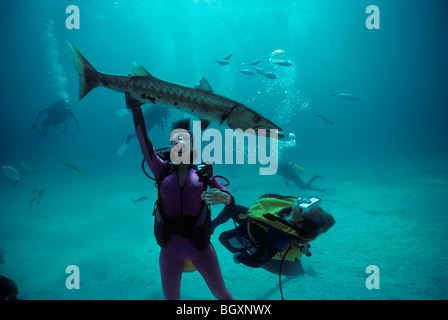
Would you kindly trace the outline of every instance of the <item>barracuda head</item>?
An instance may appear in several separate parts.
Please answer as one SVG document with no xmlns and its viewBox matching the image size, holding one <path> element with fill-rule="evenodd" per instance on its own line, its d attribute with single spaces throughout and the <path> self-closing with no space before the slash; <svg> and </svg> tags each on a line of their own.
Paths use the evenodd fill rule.
<svg viewBox="0 0 448 320">
<path fill-rule="evenodd" d="M 256 130 L 257 134 L 270 136 L 269 129 L 278 130 L 278 138 L 282 138 L 285 136 L 281 133 L 282 129 L 271 121 L 262 116 L 256 112 L 250 109 L 243 105 L 235 105 L 227 115 L 226 119 L 229 127 L 233 129 L 241 129 L 244 131 L 248 129 Z M 265 133 L 260 129 L 265 129 L 267 133 Z"/>
</svg>

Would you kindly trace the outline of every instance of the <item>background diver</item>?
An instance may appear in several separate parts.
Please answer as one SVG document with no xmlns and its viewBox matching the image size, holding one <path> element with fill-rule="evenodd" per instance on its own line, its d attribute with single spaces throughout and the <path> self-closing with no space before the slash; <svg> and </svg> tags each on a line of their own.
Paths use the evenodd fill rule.
<svg viewBox="0 0 448 320">
<path fill-rule="evenodd" d="M 146 106 L 142 111 L 148 134 L 154 126 L 159 126 L 162 130 L 166 127 L 167 121 L 171 114 L 171 110 L 169 108 L 159 105 Z M 137 137 L 136 133 L 132 133 L 127 136 L 125 140 L 121 145 L 117 152 L 118 155 L 122 156 L 126 150 L 129 144 L 133 139 Z"/>
<path fill-rule="evenodd" d="M 278 167 L 277 174 L 282 176 L 285 180 L 286 185 L 289 186 L 288 181 L 292 181 L 300 190 L 309 190 L 322 192 L 326 193 L 326 189 L 319 187 L 313 187 L 312 185 L 315 180 L 321 178 L 321 177 L 315 174 L 306 184 L 300 176 L 305 170 L 293 162 L 291 161 L 280 161 Z"/>
<path fill-rule="evenodd" d="M 48 128 L 52 126 L 56 129 L 58 129 L 58 125 L 65 123 L 64 133 L 66 132 L 68 127 L 68 121 L 72 118 L 80 131 L 79 123 L 71 110 L 68 101 L 61 99 L 52 104 L 51 106 L 40 111 L 37 116 L 33 124 L 32 123 L 32 128 L 39 132 L 41 137 L 47 136 L 48 132 Z"/>
</svg>

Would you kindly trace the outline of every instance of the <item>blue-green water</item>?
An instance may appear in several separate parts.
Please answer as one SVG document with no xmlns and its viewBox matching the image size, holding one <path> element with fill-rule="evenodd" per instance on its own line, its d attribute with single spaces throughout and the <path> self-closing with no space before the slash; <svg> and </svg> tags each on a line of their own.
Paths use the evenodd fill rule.
<svg viewBox="0 0 448 320">
<path fill-rule="evenodd" d="M 2 41 L 0 165 L 16 167 L 21 177 L 16 187 L 10 188 L 14 181 L 5 175 L 0 176 L 0 273 L 16 281 L 21 299 L 163 299 L 158 266 L 158 248 L 153 236 L 152 210 L 157 191 L 141 171 L 141 152 L 136 141 L 132 141 L 123 156 L 116 155 L 120 145 L 133 130 L 132 117 L 115 114 L 124 107 L 124 95 L 103 88 L 95 89 L 77 103 L 79 83 L 66 40 L 74 44 L 98 71 L 116 74 L 130 74 L 134 60 L 156 77 L 191 86 L 197 85 L 204 76 L 215 92 L 244 103 L 295 136 L 296 147 L 287 148 L 288 155 L 306 169 L 305 181 L 317 173 L 323 178 L 315 183 L 334 191 L 323 196 L 323 206 L 336 218 L 336 225 L 314 242 L 312 258 L 303 258 L 306 275 L 286 281 L 283 288 L 286 299 L 446 299 L 447 194 L 448 90 L 447 2 L 442 0 L 420 1 L 345 0 L 341 1 L 167 1 L 76 1 L 80 11 L 80 29 L 67 30 L 65 9 L 72 1 L 30 1 L 2 1 L 0 5 Z M 230 222 L 220 227 L 212 237 L 226 284 L 236 299 L 279 299 L 277 277 L 264 271 L 234 264 L 232 257 L 218 242 L 219 233 L 232 227 Z M 216 165 L 215 170 L 230 180 L 229 190 L 240 204 L 248 206 L 262 193 L 303 194 L 293 185 L 287 187 L 281 176 L 260 176 L 256 165 Z M 31 126 L 39 112 L 61 97 L 67 98 L 81 128 L 71 121 L 65 133 L 63 124 L 42 137 Z M 213 298 L 198 272 L 183 275 L 182 299 L 209 299 Z M 184 115 L 173 111 L 166 129 L 154 128 L 149 134 L 156 147 L 168 146 L 170 123 Z M 81 290 L 66 290 L 65 267 L 77 264 L 82 272 Z M 365 288 L 366 268 L 375 264 L 381 269 L 381 289 L 369 290 Z M 376 4 L 380 10 L 380 30 L 366 29 L 366 6 Z M 261 60 L 258 66 L 277 75 L 277 79 L 242 74 L 237 70 L 254 68 L 247 63 Z M 274 50 L 284 50 L 292 66 L 279 66 L 269 61 Z M 29 208 L 33 189 L 45 189 L 39 208 Z M 360 98 L 357 102 L 342 100 L 333 93 L 350 93 Z M 34 175 L 20 165 L 23 161 L 40 170 Z M 83 171 L 81 176 L 63 165 L 71 162 Z M 150 198 L 135 205 L 129 199 L 142 196 Z M 221 66 L 215 62 L 230 55 L 229 65 Z M 241 277 L 259 285 L 252 287 L 244 286 Z M 321 115 L 334 123 L 330 125 L 315 115 Z M 215 207 L 214 217 L 223 207 Z"/>
</svg>

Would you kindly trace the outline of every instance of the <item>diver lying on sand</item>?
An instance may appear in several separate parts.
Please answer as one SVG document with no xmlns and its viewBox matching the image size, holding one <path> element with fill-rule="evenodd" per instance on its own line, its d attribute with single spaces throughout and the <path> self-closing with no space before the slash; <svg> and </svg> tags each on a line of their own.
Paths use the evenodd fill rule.
<svg viewBox="0 0 448 320">
<path fill-rule="evenodd" d="M 335 223 L 333 216 L 327 213 L 316 204 L 321 200 L 315 196 L 308 199 L 284 196 L 273 194 L 264 194 L 250 209 L 242 206 L 226 207 L 212 223 L 212 230 L 232 217 L 235 223 L 235 229 L 224 232 L 220 235 L 219 240 L 230 252 L 234 253 L 234 261 L 255 268 L 261 267 L 273 273 L 292 276 L 304 273 L 299 259 L 304 254 L 310 257 L 309 242 L 313 240 L 319 235 L 329 230 Z"/>
</svg>

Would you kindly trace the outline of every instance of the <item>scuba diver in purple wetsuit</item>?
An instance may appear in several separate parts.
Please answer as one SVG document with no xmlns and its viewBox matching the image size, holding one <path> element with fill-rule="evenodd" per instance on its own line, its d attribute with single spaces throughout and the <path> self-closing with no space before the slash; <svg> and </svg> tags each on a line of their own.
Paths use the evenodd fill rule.
<svg viewBox="0 0 448 320">
<path fill-rule="evenodd" d="M 228 300 L 233 298 L 225 285 L 215 250 L 210 242 L 210 212 L 209 205 L 222 203 L 228 206 L 234 206 L 235 202 L 233 198 L 222 183 L 215 176 L 211 170 L 211 166 L 205 166 L 208 170 L 208 174 L 204 175 L 198 170 L 198 166 L 192 164 L 195 156 L 191 143 L 193 139 L 189 130 L 189 119 L 182 125 L 182 129 L 174 130 L 170 137 L 173 145 L 170 152 L 171 158 L 176 164 L 164 161 L 156 152 L 148 136 L 141 108 L 141 103 L 126 96 L 127 108 L 132 109 L 136 133 L 146 162 L 156 179 L 158 187 L 158 200 L 154 211 L 155 219 L 155 235 L 157 242 L 161 247 L 159 262 L 163 291 L 166 299 L 180 299 L 180 285 L 183 270 L 188 266 L 198 270 L 203 277 L 212 293 L 218 299 Z M 207 192 L 207 185 L 212 189 Z M 182 156 L 187 156 L 187 161 Z M 182 159 L 177 161 L 172 159 Z"/>
</svg>

